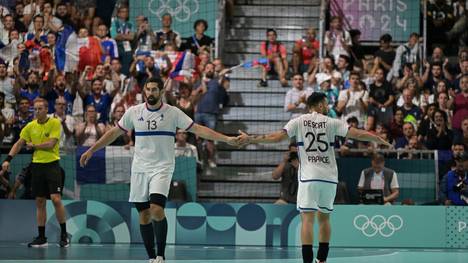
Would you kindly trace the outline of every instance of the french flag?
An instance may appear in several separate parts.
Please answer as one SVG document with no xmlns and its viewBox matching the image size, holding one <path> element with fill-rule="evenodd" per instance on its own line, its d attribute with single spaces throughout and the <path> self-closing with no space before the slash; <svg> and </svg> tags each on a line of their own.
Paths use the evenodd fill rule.
<svg viewBox="0 0 468 263">
<path fill-rule="evenodd" d="M 194 67 L 195 69 L 195 60 L 193 54 L 189 52 L 185 51 L 184 52 L 180 52 L 177 56 L 174 64 L 172 72 L 170 74 L 170 78 L 180 81 L 184 81 L 184 77 L 193 77 L 195 72 Z"/>
<path fill-rule="evenodd" d="M 133 155 L 133 149 L 127 150 L 120 146 L 108 146 L 96 152 L 84 168 L 80 166 L 79 162 L 81 155 L 90 147 L 77 147 L 76 152 L 76 179 L 79 184 L 101 184 L 124 183 L 130 183 L 131 167 Z"/>
</svg>

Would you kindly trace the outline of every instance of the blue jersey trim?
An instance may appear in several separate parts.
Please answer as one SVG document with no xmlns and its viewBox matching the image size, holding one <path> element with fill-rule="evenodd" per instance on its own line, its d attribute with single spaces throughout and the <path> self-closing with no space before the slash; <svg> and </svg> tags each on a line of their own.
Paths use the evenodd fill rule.
<svg viewBox="0 0 468 263">
<path fill-rule="evenodd" d="M 175 135 L 175 133 L 174 132 L 166 131 L 136 131 L 135 134 L 135 136 L 170 136 L 174 137 Z"/>
<path fill-rule="evenodd" d="M 329 181 L 328 180 L 316 179 L 304 180 L 301 178 L 300 177 L 300 182 L 321 182 L 333 184 L 338 184 L 337 182 Z"/>
</svg>

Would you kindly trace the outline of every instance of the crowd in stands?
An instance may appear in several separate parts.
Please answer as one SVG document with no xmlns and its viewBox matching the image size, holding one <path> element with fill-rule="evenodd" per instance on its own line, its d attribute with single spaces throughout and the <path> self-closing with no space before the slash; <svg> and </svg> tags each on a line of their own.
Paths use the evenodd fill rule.
<svg viewBox="0 0 468 263">
<path fill-rule="evenodd" d="M 63 133 L 60 145 L 62 150 L 71 149 L 75 146 L 91 146 L 108 130 L 115 126 L 128 108 L 144 101 L 141 91 L 146 80 L 150 77 L 161 77 L 165 82 L 164 102 L 177 106 L 198 123 L 214 128 L 220 111 L 219 104 L 226 104 L 229 79 L 223 76 L 226 72 L 220 59 L 212 59 L 213 38 L 204 34 L 209 25 L 206 21 L 201 19 L 194 22 L 192 35 L 182 35 L 172 29 L 172 18 L 170 14 L 162 14 L 160 29 L 151 28 L 148 17 L 137 16 L 134 22 L 129 20 L 129 8 L 123 0 L 116 6 L 115 15 L 106 20 L 96 15 L 96 1 L 17 0 L 13 1 L 0 1 L 1 16 L 0 33 L 0 143 L 7 147 L 17 140 L 21 129 L 34 118 L 33 101 L 40 96 L 48 100 L 49 114 L 61 120 Z M 178 140 L 177 151 L 180 155 L 194 156 L 193 145 L 201 144 L 189 134 L 186 139 L 188 145 L 186 150 L 180 149 L 186 145 Z M 132 133 L 121 135 L 112 145 L 131 147 L 135 141 Z M 205 142 L 207 164 L 214 167 L 214 144 Z M 177 63 L 183 65 L 177 72 L 173 71 Z"/>
</svg>

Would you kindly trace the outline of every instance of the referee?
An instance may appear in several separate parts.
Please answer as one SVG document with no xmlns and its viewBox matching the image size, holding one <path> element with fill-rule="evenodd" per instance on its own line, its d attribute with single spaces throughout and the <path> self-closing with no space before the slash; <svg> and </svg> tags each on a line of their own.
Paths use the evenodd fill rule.
<svg viewBox="0 0 468 263">
<path fill-rule="evenodd" d="M 61 122 L 57 118 L 47 117 L 48 107 L 48 103 L 45 99 L 39 98 L 34 101 L 35 120 L 27 124 L 21 131 L 19 140 L 14 144 L 2 165 L 4 172 L 9 170 L 11 160 L 21 149 L 25 144 L 27 149 L 33 149 L 32 172 L 32 193 L 35 198 L 37 211 L 36 215 L 39 235 L 27 246 L 31 247 L 46 247 L 48 244 L 45 234 L 46 212 L 46 199 L 49 194 L 55 209 L 57 219 L 60 225 L 61 231 L 60 247 L 69 247 L 69 241 L 67 237 L 65 210 L 61 200 L 62 183 L 61 172 L 59 164 L 59 141 L 61 133 Z"/>
</svg>

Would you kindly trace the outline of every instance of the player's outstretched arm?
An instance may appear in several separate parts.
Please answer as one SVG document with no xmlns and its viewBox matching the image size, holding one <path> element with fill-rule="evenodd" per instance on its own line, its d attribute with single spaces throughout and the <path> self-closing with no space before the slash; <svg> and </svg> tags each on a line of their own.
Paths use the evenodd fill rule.
<svg viewBox="0 0 468 263">
<path fill-rule="evenodd" d="M 282 130 L 268 134 L 260 135 L 249 135 L 243 131 L 239 131 L 240 135 L 238 136 L 238 140 L 240 144 L 259 143 L 276 143 L 288 139 L 287 131 L 283 130 Z"/>
<path fill-rule="evenodd" d="M 238 144 L 236 137 L 230 137 L 223 134 L 217 132 L 207 127 L 198 124 L 194 124 L 190 129 L 189 131 L 193 133 L 202 138 L 210 140 L 217 141 L 225 142 L 231 145 L 237 146 Z"/>
<path fill-rule="evenodd" d="M 92 156 L 94 152 L 95 152 L 111 143 L 124 133 L 124 131 L 118 127 L 115 127 L 105 133 L 97 142 L 84 153 L 82 155 L 80 159 L 80 163 L 81 167 L 84 167 Z"/>
<path fill-rule="evenodd" d="M 392 146 L 391 144 L 380 137 L 374 134 L 368 132 L 364 130 L 354 128 L 350 128 L 346 136 L 348 138 L 354 139 L 362 141 L 374 142 L 380 144 L 385 145 L 391 148 Z"/>
</svg>

